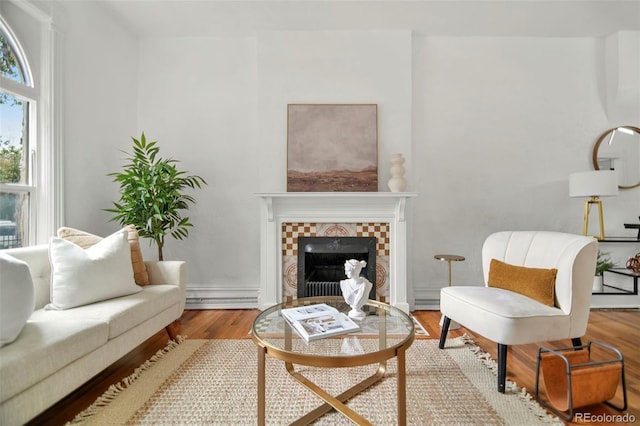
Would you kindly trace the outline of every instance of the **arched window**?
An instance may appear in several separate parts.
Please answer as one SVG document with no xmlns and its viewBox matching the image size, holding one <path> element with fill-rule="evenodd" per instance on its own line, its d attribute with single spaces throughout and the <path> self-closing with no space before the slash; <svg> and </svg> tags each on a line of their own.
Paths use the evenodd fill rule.
<svg viewBox="0 0 640 426">
<path fill-rule="evenodd" d="M 0 183 L 0 249 L 27 245 L 29 241 L 31 200 L 35 195 L 31 170 L 30 142 L 31 138 L 30 129 L 34 129 L 31 112 L 36 100 L 30 96 L 34 89 L 28 63 L 21 48 L 7 24 L 0 17 L 0 73 L 3 79 L 0 92 Z"/>
<path fill-rule="evenodd" d="M 57 159 L 59 155 L 56 120 L 60 113 L 54 109 L 54 63 L 52 54 L 55 42 L 50 16 L 35 8 L 25 8 L 29 3 L 9 3 L 2 3 L 0 19 L 0 249 L 18 247 L 46 242 L 58 225 L 61 217 L 60 188 Z M 27 37 L 27 44 L 17 36 L 10 24 L 12 16 L 22 22 L 20 37 Z M 31 67 L 35 62 L 37 69 Z"/>
</svg>

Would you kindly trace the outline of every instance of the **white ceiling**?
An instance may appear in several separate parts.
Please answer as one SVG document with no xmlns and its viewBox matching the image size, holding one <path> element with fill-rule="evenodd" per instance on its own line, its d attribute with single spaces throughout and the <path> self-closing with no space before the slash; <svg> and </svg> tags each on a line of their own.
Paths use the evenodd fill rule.
<svg viewBox="0 0 640 426">
<path fill-rule="evenodd" d="M 142 37 L 159 36 L 173 37 L 206 36 L 236 36 L 276 30 L 388 30 L 409 29 L 418 34 L 437 36 L 539 36 L 543 37 L 604 36 L 622 30 L 640 30 L 640 0 L 535 0 L 531 1 L 517 0 L 354 0 L 172 0 L 96 0 L 103 4 L 107 13 L 112 13 L 134 33 Z"/>
</svg>

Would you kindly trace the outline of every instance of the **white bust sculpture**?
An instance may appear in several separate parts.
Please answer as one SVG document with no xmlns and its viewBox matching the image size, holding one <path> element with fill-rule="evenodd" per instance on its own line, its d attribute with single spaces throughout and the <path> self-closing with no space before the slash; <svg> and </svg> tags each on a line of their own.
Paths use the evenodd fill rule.
<svg viewBox="0 0 640 426">
<path fill-rule="evenodd" d="M 373 284 L 365 278 L 360 276 L 361 269 L 366 266 L 366 262 L 353 259 L 345 261 L 345 273 L 348 278 L 340 281 L 341 291 L 346 302 L 352 309 L 348 314 L 350 318 L 359 319 L 363 319 L 365 315 L 361 308 L 367 300 Z"/>
</svg>

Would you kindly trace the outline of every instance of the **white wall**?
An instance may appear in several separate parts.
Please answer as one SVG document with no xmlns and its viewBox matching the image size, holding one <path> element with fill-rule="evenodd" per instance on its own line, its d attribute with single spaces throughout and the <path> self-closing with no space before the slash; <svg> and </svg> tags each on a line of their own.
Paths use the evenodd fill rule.
<svg viewBox="0 0 640 426">
<path fill-rule="evenodd" d="M 415 123 L 413 160 L 416 166 L 415 179 L 421 195 L 415 202 L 415 229 L 420 238 L 413 249 L 414 280 L 420 298 L 436 298 L 438 291 L 434 288 L 447 283 L 447 267 L 433 259 L 433 254 L 445 252 L 463 255 L 468 260 L 453 266 L 453 281 L 458 284 L 478 284 L 482 282 L 480 250 L 485 237 L 493 231 L 519 229 L 543 229 L 581 233 L 583 200 L 568 198 L 568 177 L 571 172 L 591 170 L 591 150 L 600 132 L 616 124 L 608 122 L 599 94 L 602 40 L 590 38 L 534 38 L 450 37 L 448 38 L 415 38 L 414 76 L 421 76 L 414 81 L 414 116 L 423 117 L 423 124 Z M 607 230 L 614 235 L 621 235 L 623 219 L 630 223 L 639 212 L 638 190 L 621 193 L 618 199 L 605 199 Z"/>
<path fill-rule="evenodd" d="M 140 65 L 138 90 L 139 130 L 158 142 L 163 156 L 179 159 L 181 168 L 204 178 L 209 183 L 202 190 L 192 192 L 198 202 L 185 214 L 195 225 L 188 240 L 180 241 L 167 239 L 165 249 L 165 259 L 187 259 L 189 263 L 189 281 L 190 285 L 239 288 L 257 288 L 259 281 L 259 213 L 257 201 L 252 194 L 259 188 L 258 171 L 263 161 L 272 159 L 259 157 L 258 152 L 265 139 L 256 135 L 256 52 L 255 41 L 249 38 L 212 39 L 208 38 L 145 40 L 140 44 Z"/>
<path fill-rule="evenodd" d="M 596 139 L 605 129 L 628 123 L 613 122 L 606 112 L 603 38 L 511 37 L 426 37 L 413 34 L 410 28 L 396 31 L 347 31 L 267 32 L 244 37 L 134 39 L 92 3 L 69 3 L 66 35 L 65 126 L 66 224 L 104 234 L 117 228 L 102 210 L 117 198 L 117 187 L 104 175 L 121 167 L 123 155 L 118 150 L 130 148 L 130 137 L 143 132 L 159 142 L 163 154 L 180 160 L 182 168 L 204 177 L 210 184 L 194 195 L 199 202 L 187 212 L 195 226 L 186 242 L 168 241 L 165 256 L 189 261 L 189 286 L 212 288 L 211 296 L 233 297 L 235 291 L 254 295 L 259 285 L 259 253 L 258 202 L 253 193 L 285 190 L 286 103 L 377 102 L 379 117 L 380 190 L 386 191 L 389 153 L 402 152 L 407 158 L 409 190 L 420 193 L 409 208 L 413 238 L 409 251 L 409 274 L 418 299 L 434 299 L 447 279 L 446 266 L 432 258 L 441 251 L 464 255 L 468 260 L 454 266 L 454 282 L 461 284 L 480 283 L 480 245 L 488 233 L 505 229 L 547 229 L 581 233 L 583 200 L 568 198 L 568 175 L 574 171 L 591 170 L 591 151 Z M 608 233 L 623 234 L 622 222 L 636 222 L 640 204 L 640 189 L 604 201 Z M 154 257 L 156 252 L 147 249 L 145 256 Z"/>
<path fill-rule="evenodd" d="M 204 176 L 210 185 L 195 193 L 198 203 L 188 214 L 195 226 L 190 238 L 183 242 L 168 241 L 166 253 L 169 258 L 188 257 L 191 287 L 214 287 L 227 290 L 255 289 L 259 281 L 259 256 L 258 201 L 255 192 L 286 191 L 286 103 L 378 103 L 380 122 L 381 189 L 386 190 L 384 183 L 389 176 L 386 162 L 393 139 L 406 153 L 411 147 L 411 37 L 408 31 L 393 32 L 296 32 L 266 33 L 257 38 L 178 38 L 155 40 L 146 39 L 140 43 L 139 128 L 159 141 L 165 155 L 180 159 L 185 170 Z"/>
<path fill-rule="evenodd" d="M 379 191 L 389 191 L 386 183 L 389 178 L 389 159 L 392 152 L 408 153 L 411 148 L 411 81 L 412 77 L 411 60 L 411 31 L 338 31 L 301 32 L 300 31 L 263 33 L 258 37 L 258 114 L 260 142 L 256 144 L 261 153 L 262 161 L 260 187 L 256 189 L 262 192 L 286 191 L 286 125 L 287 103 L 378 103 L 378 119 Z M 407 176 L 411 176 L 411 161 L 405 164 Z"/>
<path fill-rule="evenodd" d="M 131 145 L 130 137 L 135 135 L 137 123 L 138 43 L 125 29 L 107 15 L 97 3 L 85 2 L 64 3 L 61 32 L 63 61 L 62 70 L 62 83 L 64 170 L 65 225 L 78 228 L 100 235 L 106 235 L 118 229 L 118 224 L 109 221 L 112 216 L 102 210 L 111 207 L 111 202 L 118 199 L 118 187 L 107 174 L 119 171 L 125 157 L 121 150 L 128 150 Z"/>
</svg>

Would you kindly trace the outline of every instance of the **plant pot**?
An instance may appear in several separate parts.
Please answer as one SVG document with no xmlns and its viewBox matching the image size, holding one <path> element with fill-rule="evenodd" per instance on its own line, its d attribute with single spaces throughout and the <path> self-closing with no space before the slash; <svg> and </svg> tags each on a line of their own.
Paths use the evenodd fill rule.
<svg viewBox="0 0 640 426">
<path fill-rule="evenodd" d="M 593 283 L 592 292 L 602 292 L 603 290 L 603 276 L 601 275 L 595 275 L 594 278 Z"/>
</svg>

